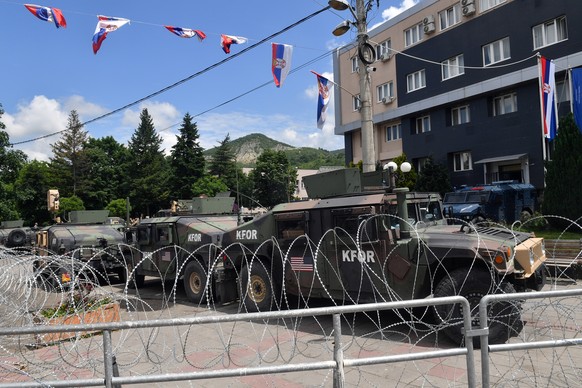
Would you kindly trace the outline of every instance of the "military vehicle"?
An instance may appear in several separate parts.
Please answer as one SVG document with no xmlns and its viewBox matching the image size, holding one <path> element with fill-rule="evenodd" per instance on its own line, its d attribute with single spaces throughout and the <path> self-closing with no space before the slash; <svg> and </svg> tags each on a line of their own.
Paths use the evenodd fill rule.
<svg viewBox="0 0 582 388">
<path fill-rule="evenodd" d="M 142 287 L 146 276 L 158 277 L 165 280 L 172 279 L 182 279 L 186 293 L 190 301 L 198 304 L 206 297 L 207 273 L 209 258 L 216 255 L 216 247 L 220 245 L 220 235 L 226 230 L 231 229 L 238 224 L 238 215 L 232 212 L 235 198 L 225 197 L 212 197 L 178 201 L 173 203 L 171 208 L 160 211 L 156 217 L 141 220 L 139 224 L 130 231 L 132 243 L 137 249 L 133 256 L 129 271 L 132 275 L 128 287 Z"/>
<path fill-rule="evenodd" d="M 474 310 L 474 324 L 478 324 L 477 304 L 484 295 L 492 293 L 510 293 L 529 289 L 540 290 L 545 281 L 543 269 L 546 258 L 542 239 L 500 228 L 448 225 L 443 215 L 440 195 L 431 193 L 414 193 L 405 188 L 385 188 L 379 185 L 369 192 L 364 184 L 371 180 L 356 169 L 345 169 L 305 177 L 304 181 L 311 200 L 277 205 L 265 214 L 225 232 L 214 239 L 220 246 L 217 256 L 210 255 L 204 269 L 214 271 L 214 285 L 208 285 L 208 293 L 216 290 L 218 294 L 227 296 L 239 293 L 241 306 L 248 311 L 266 311 L 286 305 L 289 295 L 306 301 L 315 298 L 326 298 L 338 303 L 361 303 L 459 295 L 466 297 Z M 491 308 L 492 320 L 488 337 L 491 343 L 503 342 L 522 328 L 519 301 L 497 303 Z M 459 343 L 463 340 L 462 317 L 459 305 L 435 307 L 433 313 L 443 331 L 452 341 Z"/>
<path fill-rule="evenodd" d="M 10 248 L 25 247 L 29 247 L 34 243 L 35 230 L 29 227 L 24 227 L 24 220 L 14 220 L 12 221 L 2 221 L 0 224 L 0 245 Z"/>
<path fill-rule="evenodd" d="M 504 222 L 510 224 L 521 219 L 526 219 L 532 215 L 536 208 L 536 190 L 533 185 L 511 181 L 501 181 L 485 185 L 467 186 L 445 194 L 444 200 L 445 212 L 452 222 L 458 224 L 471 222 L 477 223 L 489 220 L 496 222 Z"/>
<path fill-rule="evenodd" d="M 117 223 L 107 223 L 109 210 L 86 210 L 84 211 L 70 211 L 69 216 L 69 221 L 64 223 L 57 223 L 40 229 L 36 235 L 35 251 L 37 258 L 34 263 L 35 269 L 48 281 L 59 287 L 73 279 L 79 269 L 83 270 L 85 276 L 95 281 L 109 280 L 108 275 L 114 274 L 123 282 L 127 280 L 126 263 L 129 250 L 125 242 L 125 227 Z"/>
</svg>

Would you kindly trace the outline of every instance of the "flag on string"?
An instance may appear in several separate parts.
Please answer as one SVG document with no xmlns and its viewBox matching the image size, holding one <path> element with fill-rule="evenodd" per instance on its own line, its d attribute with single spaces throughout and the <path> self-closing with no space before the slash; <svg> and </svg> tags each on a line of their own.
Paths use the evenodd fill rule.
<svg viewBox="0 0 582 388">
<path fill-rule="evenodd" d="M 106 38 L 108 33 L 116 30 L 126 24 L 130 21 L 128 19 L 112 17 L 98 15 L 98 23 L 95 30 L 93 37 L 93 50 L 95 54 L 97 53 L 100 48 L 102 43 Z"/>
<path fill-rule="evenodd" d="M 582 133 L 582 68 L 577 68 L 571 70 L 572 93 L 572 97 L 573 113 L 576 124 Z"/>
<path fill-rule="evenodd" d="M 542 56 L 539 61 L 540 71 L 540 84 L 541 88 L 540 92 L 541 98 L 542 120 L 543 136 L 551 140 L 555 137 L 558 127 L 556 106 L 555 93 L 555 64 L 550 60 Z"/>
<path fill-rule="evenodd" d="M 224 52 L 228 54 L 229 52 L 230 54 L 230 46 L 233 44 L 243 44 L 247 42 L 247 38 L 236 36 L 226 35 L 222 34 L 221 37 L 221 46 Z"/>
<path fill-rule="evenodd" d="M 317 78 L 319 95 L 318 99 L 317 116 L 317 127 L 322 130 L 327 116 L 327 108 L 329 103 L 330 97 L 330 90 L 328 84 L 329 80 L 321 75 L 313 71 L 311 71 Z"/>
<path fill-rule="evenodd" d="M 200 42 L 204 39 L 206 38 L 206 34 L 200 30 L 196 30 L 185 28 L 169 26 L 163 26 L 167 29 L 174 34 L 183 38 L 188 38 L 197 37 Z"/>
<path fill-rule="evenodd" d="M 56 28 L 66 27 L 66 21 L 60 9 L 41 6 L 36 5 L 32 4 L 24 4 L 25 7 L 34 15 L 38 18 L 44 21 L 50 22 L 54 22 Z"/>
<path fill-rule="evenodd" d="M 291 67 L 291 59 L 293 48 L 291 45 L 283 44 L 272 43 L 272 72 L 274 77 L 274 81 L 277 87 L 280 87 L 283 83 L 289 72 Z"/>
</svg>

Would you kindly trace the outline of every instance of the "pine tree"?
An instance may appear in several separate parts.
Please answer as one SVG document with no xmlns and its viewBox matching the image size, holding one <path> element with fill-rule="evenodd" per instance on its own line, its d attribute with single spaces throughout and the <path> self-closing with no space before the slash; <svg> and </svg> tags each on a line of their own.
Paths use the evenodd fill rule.
<svg viewBox="0 0 582 388">
<path fill-rule="evenodd" d="M 51 145 L 53 156 L 50 160 L 52 174 L 55 186 L 59 189 L 62 196 L 66 196 L 77 195 L 82 196 L 86 181 L 88 177 L 85 173 L 87 166 L 87 162 L 84 148 L 88 138 L 88 132 L 83 130 L 83 126 L 76 111 L 72 110 L 69 114 L 67 128 L 62 134 L 61 139 L 55 143 Z"/>
<path fill-rule="evenodd" d="M 543 214 L 547 216 L 559 216 L 580 222 L 578 218 L 582 216 L 582 161 L 582 134 L 574 122 L 573 115 L 570 114 L 560 120 L 558 132 L 554 140 L 555 144 L 552 161 L 547 162 L 546 185 L 542 207 Z M 570 226 L 570 222 L 554 217 L 548 217 L 548 221 L 556 227 L 563 228 Z M 569 231 L 581 231 L 577 226 L 575 230 L 569 229 Z"/>
<path fill-rule="evenodd" d="M 163 206 L 168 207 L 168 191 L 167 187 L 168 173 L 168 166 L 163 152 L 160 148 L 162 143 L 162 138 L 156 133 L 153 120 L 149 114 L 147 109 L 143 109 L 140 115 L 140 124 L 132 136 L 128 144 L 129 154 L 130 152 L 128 166 L 131 178 L 130 187 L 130 202 L 136 216 L 149 216 Z"/>
<path fill-rule="evenodd" d="M 433 161 L 432 157 L 428 157 L 423 165 L 421 170 L 417 177 L 415 191 L 432 192 L 439 192 L 443 197 L 446 192 L 448 192 L 452 190 L 447 167 Z"/>
<path fill-rule="evenodd" d="M 199 144 L 199 135 L 196 123 L 192 123 L 192 118 L 187 112 L 184 117 L 176 143 L 172 148 L 170 159 L 170 164 L 172 172 L 171 186 L 172 188 L 171 197 L 178 199 L 187 199 L 192 198 L 192 186 L 196 181 L 204 176 L 205 168 L 205 161 L 202 148 Z"/>
<path fill-rule="evenodd" d="M 238 175 L 235 156 L 231 149 L 229 133 L 219 144 L 209 164 L 209 174 L 220 178 L 230 188 L 236 190 L 237 182 L 237 175 Z"/>
</svg>

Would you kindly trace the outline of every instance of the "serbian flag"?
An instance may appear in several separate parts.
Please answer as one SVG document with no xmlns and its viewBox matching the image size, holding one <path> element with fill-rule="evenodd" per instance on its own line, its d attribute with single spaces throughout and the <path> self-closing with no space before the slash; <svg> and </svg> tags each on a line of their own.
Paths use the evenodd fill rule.
<svg viewBox="0 0 582 388">
<path fill-rule="evenodd" d="M 272 72 L 274 77 L 274 81 L 277 87 L 280 87 L 287 76 L 290 70 L 291 66 L 291 59 L 293 48 L 291 45 L 272 43 Z"/>
<path fill-rule="evenodd" d="M 130 21 L 127 19 L 104 16 L 98 15 L 98 23 L 95 30 L 93 37 L 93 50 L 95 54 L 97 53 L 100 48 L 102 43 L 106 38 L 108 33 L 116 30 L 126 24 Z"/>
<path fill-rule="evenodd" d="M 330 97 L 330 90 L 328 85 L 330 82 L 328 79 L 317 73 L 313 71 L 310 71 L 317 76 L 319 95 L 318 99 L 317 116 L 317 127 L 322 130 L 327 116 L 327 108 L 329 103 Z"/>
<path fill-rule="evenodd" d="M 233 44 L 243 44 L 247 42 L 247 38 L 236 36 L 226 35 L 222 34 L 221 37 L 221 46 L 224 52 L 228 54 L 229 52 L 230 54 L 230 46 Z"/>
<path fill-rule="evenodd" d="M 558 126 L 555 93 L 555 64 L 550 60 L 542 56 L 539 61 L 540 71 L 540 89 L 543 132 L 544 137 L 553 140 L 557 132 Z"/>
<path fill-rule="evenodd" d="M 66 27 L 66 21 L 60 9 L 40 6 L 31 4 L 24 4 L 25 7 L 34 15 L 38 18 L 44 21 L 50 22 L 54 22 L 56 28 Z"/>
<path fill-rule="evenodd" d="M 163 26 L 171 32 L 180 37 L 184 38 L 188 38 L 197 37 L 200 42 L 204 39 L 206 38 L 206 34 L 200 30 L 196 30 L 185 28 L 169 26 Z"/>
</svg>

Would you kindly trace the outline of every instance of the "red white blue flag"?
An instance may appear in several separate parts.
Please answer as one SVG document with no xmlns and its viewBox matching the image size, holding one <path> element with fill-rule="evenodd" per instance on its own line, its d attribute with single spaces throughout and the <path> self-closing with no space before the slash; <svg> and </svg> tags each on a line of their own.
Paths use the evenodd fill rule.
<svg viewBox="0 0 582 388">
<path fill-rule="evenodd" d="M 330 81 L 326 78 L 319 74 L 312 71 L 311 72 L 316 75 L 317 79 L 319 95 L 318 97 L 317 118 L 317 127 L 322 130 L 327 117 L 327 109 L 330 99 L 330 95 L 331 91 L 329 87 Z"/>
<path fill-rule="evenodd" d="M 295 271 L 304 272 L 313 272 L 314 268 L 314 264 L 313 257 L 309 256 L 291 256 L 290 259 L 291 269 Z"/>
<path fill-rule="evenodd" d="M 539 65 L 540 67 L 540 84 L 541 88 L 540 92 L 541 98 L 541 102 L 543 133 L 544 137 L 552 140 L 555 136 L 557 132 L 558 126 L 555 93 L 555 64 L 550 60 L 544 57 L 540 57 Z"/>
<path fill-rule="evenodd" d="M 188 38 L 197 37 L 199 41 L 201 41 L 206 38 L 206 34 L 200 30 L 196 30 L 185 28 L 170 26 L 165 26 L 166 29 L 178 36 L 184 38 Z"/>
<path fill-rule="evenodd" d="M 236 36 L 226 35 L 222 34 L 221 37 L 221 46 L 224 52 L 228 54 L 229 52 L 230 54 L 230 46 L 233 44 L 243 44 L 247 42 L 247 38 Z"/>
<path fill-rule="evenodd" d="M 280 87 L 283 83 L 289 72 L 291 67 L 291 61 L 293 46 L 289 45 L 283 44 L 272 43 L 272 72 L 274 77 L 274 81 L 277 87 Z"/>
<path fill-rule="evenodd" d="M 128 19 L 104 16 L 98 15 L 98 23 L 95 30 L 93 37 L 93 52 L 96 54 L 100 48 L 102 43 L 106 38 L 108 33 L 116 30 L 126 24 L 130 21 Z"/>
<path fill-rule="evenodd" d="M 41 6 L 30 4 L 24 4 L 25 7 L 34 15 L 38 18 L 44 21 L 50 22 L 54 22 L 56 28 L 66 27 L 66 21 L 60 9 Z"/>
</svg>

